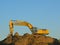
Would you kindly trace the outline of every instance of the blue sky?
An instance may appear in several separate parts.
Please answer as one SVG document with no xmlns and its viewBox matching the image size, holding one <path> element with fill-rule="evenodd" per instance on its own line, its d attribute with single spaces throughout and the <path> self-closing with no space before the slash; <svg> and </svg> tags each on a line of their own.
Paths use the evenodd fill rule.
<svg viewBox="0 0 60 45">
<path fill-rule="evenodd" d="M 38 27 L 39 28 L 43 28 L 46 29 L 44 28 L 48 29 L 50 34 L 48 35 L 55 38 L 58 38 L 59 40 L 60 36 L 60 0 L 0 0 L 0 40 L 4 39 L 9 33 L 9 22 L 11 19 L 14 20 L 23 20 L 29 22 L 34 26 Z M 30 33 L 31 33 L 29 29 L 28 28 L 23 26 L 24 27 L 15 26 L 14 28 L 14 32 L 19 32 L 19 34 Z"/>
</svg>

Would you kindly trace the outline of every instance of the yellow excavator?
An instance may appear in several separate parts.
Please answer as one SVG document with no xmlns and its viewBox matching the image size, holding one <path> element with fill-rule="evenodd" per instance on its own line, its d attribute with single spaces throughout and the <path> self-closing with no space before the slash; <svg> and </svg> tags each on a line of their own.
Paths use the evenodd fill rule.
<svg viewBox="0 0 60 45">
<path fill-rule="evenodd" d="M 34 33 L 37 34 L 44 35 L 48 35 L 49 33 L 47 29 L 37 29 L 37 27 L 33 27 L 32 24 L 29 23 L 25 21 L 15 20 L 10 20 L 9 25 L 10 30 L 10 34 L 14 35 L 13 34 L 14 30 L 13 27 L 14 29 L 14 25 L 17 26 L 27 26 L 34 35 Z"/>
</svg>

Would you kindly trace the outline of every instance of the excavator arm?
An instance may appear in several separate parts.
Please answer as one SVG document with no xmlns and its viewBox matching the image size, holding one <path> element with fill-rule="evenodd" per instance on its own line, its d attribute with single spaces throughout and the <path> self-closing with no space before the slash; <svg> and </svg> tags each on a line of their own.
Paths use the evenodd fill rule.
<svg viewBox="0 0 60 45">
<path fill-rule="evenodd" d="M 27 26 L 31 31 L 32 33 L 33 26 L 29 23 L 24 21 L 14 20 L 10 20 L 9 24 L 10 32 L 12 35 L 13 33 L 14 29 L 13 31 L 14 25 L 17 26 Z"/>
</svg>

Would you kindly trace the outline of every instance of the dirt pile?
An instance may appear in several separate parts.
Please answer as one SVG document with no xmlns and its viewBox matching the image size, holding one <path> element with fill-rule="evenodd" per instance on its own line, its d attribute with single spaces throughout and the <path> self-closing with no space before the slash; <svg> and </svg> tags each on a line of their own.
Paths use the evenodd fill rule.
<svg viewBox="0 0 60 45">
<path fill-rule="evenodd" d="M 14 36 L 10 35 L 6 38 L 4 40 L 0 41 L 0 45 L 60 45 L 57 39 L 49 37 L 49 36 L 40 35 L 36 34 L 38 35 L 34 34 L 29 34 L 27 33 L 22 36 L 21 36 L 17 33 L 16 32 Z"/>
</svg>

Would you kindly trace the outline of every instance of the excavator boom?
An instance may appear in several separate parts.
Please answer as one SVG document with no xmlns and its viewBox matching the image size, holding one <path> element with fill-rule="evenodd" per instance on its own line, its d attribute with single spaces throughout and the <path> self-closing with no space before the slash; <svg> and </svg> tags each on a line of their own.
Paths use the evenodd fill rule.
<svg viewBox="0 0 60 45">
<path fill-rule="evenodd" d="M 13 29 L 14 25 L 17 26 L 26 26 L 30 29 L 34 28 L 33 27 L 30 23 L 24 21 L 14 20 L 10 20 L 9 24 L 10 32 L 12 35 L 14 30 Z"/>
</svg>

